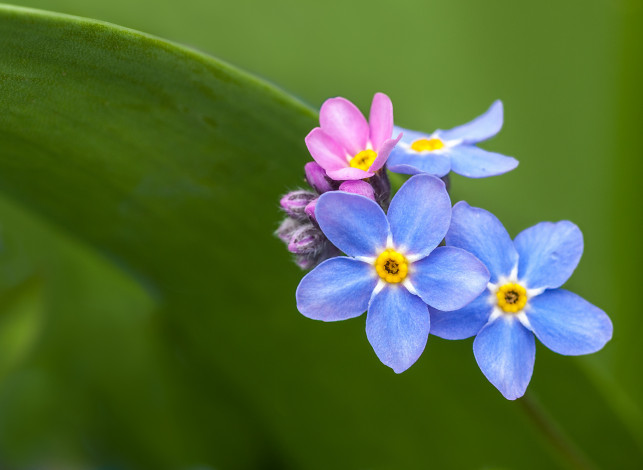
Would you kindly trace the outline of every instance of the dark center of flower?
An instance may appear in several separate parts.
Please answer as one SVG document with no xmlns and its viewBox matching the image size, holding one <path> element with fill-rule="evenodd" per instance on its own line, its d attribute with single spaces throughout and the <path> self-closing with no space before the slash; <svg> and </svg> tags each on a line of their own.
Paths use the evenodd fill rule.
<svg viewBox="0 0 643 470">
<path fill-rule="evenodd" d="M 505 301 L 509 304 L 513 304 L 517 302 L 520 296 L 517 292 L 516 292 L 512 290 L 511 291 L 505 292 Z"/>
<path fill-rule="evenodd" d="M 508 283 L 499 287 L 496 294 L 498 302 L 498 306 L 505 312 L 510 313 L 516 313 L 522 310 L 526 306 L 527 300 L 527 292 L 524 286 L 523 286 L 518 283 Z"/>
<path fill-rule="evenodd" d="M 375 268 L 380 278 L 389 283 L 400 283 L 406 278 L 409 268 L 409 264 L 404 255 L 390 248 L 382 252 L 375 261 Z"/>
<path fill-rule="evenodd" d="M 349 161 L 349 165 L 354 168 L 357 168 L 366 171 L 368 171 L 371 166 L 377 158 L 377 154 L 374 150 L 369 149 L 361 151 L 357 154 Z"/>
<path fill-rule="evenodd" d="M 397 274 L 399 271 L 399 265 L 397 261 L 390 259 L 388 260 L 387 260 L 384 266 L 384 268 L 388 274 Z"/>
</svg>

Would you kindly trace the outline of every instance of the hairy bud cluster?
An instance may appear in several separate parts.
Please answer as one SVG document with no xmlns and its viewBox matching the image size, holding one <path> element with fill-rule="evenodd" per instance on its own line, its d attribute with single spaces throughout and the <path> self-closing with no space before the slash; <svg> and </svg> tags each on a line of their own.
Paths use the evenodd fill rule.
<svg viewBox="0 0 643 470">
<path fill-rule="evenodd" d="M 321 230 L 315 218 L 315 209 L 318 198 L 321 194 L 331 191 L 342 191 L 362 195 L 376 202 L 386 210 L 390 201 L 391 191 L 389 180 L 384 169 L 366 180 L 359 180 L 337 181 L 329 178 L 325 170 L 315 162 L 308 162 L 304 168 L 307 182 L 311 189 L 298 189 L 285 194 L 280 201 L 280 205 L 286 216 L 275 233 L 286 245 L 289 251 L 295 255 L 295 262 L 303 269 L 312 269 L 326 259 L 342 254 L 326 237 Z"/>
</svg>

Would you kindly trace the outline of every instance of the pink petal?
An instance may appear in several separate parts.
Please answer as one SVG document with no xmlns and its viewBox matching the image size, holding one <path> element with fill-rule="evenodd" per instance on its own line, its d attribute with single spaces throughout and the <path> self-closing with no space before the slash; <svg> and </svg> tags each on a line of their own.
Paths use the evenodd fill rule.
<svg viewBox="0 0 643 470">
<path fill-rule="evenodd" d="M 396 139 L 389 139 L 383 142 L 377 153 L 377 157 L 369 169 L 369 170 L 374 172 L 378 170 L 383 167 L 386 162 L 388 158 L 390 153 L 397 144 L 401 138 L 403 134 L 401 132 Z"/>
<path fill-rule="evenodd" d="M 373 99 L 370 111 L 369 121 L 370 131 L 370 140 L 374 149 L 378 149 L 386 140 L 391 139 L 393 130 L 393 106 L 389 97 L 382 93 L 376 93 Z"/>
<path fill-rule="evenodd" d="M 374 175 L 374 173 L 369 171 L 365 171 L 361 169 L 350 167 L 326 171 L 329 177 L 335 180 L 356 180 L 368 178 Z"/>
<path fill-rule="evenodd" d="M 371 185 L 365 181 L 361 180 L 349 180 L 344 182 L 339 186 L 339 190 L 355 194 L 361 195 L 367 197 L 372 200 L 375 201 L 374 189 Z"/>
<path fill-rule="evenodd" d="M 348 163 L 345 156 L 345 152 L 339 144 L 319 127 L 312 130 L 305 138 L 305 142 L 312 157 L 320 166 L 326 170 L 336 170 L 348 166 Z"/>
<path fill-rule="evenodd" d="M 340 97 L 327 99 L 323 104 L 320 111 L 320 127 L 348 152 L 352 157 L 366 148 L 369 137 L 369 129 L 367 121 L 357 107 L 349 101 Z"/>
<path fill-rule="evenodd" d="M 317 203 L 319 198 L 317 198 L 313 200 L 305 207 L 304 211 L 305 213 L 311 220 L 316 221 L 315 214 L 314 216 L 316 205 Z"/>
</svg>

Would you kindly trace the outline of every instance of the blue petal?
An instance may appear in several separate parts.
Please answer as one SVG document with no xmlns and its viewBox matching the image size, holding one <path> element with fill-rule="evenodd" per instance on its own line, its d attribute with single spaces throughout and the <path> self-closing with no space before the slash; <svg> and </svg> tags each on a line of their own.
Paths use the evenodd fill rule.
<svg viewBox="0 0 643 470">
<path fill-rule="evenodd" d="M 443 131 L 439 131 L 440 137 L 447 140 L 462 139 L 464 144 L 473 144 L 490 138 L 495 135 L 501 130 L 503 123 L 503 106 L 501 101 L 497 99 L 485 113 L 468 123 L 454 128 L 450 130 Z"/>
<path fill-rule="evenodd" d="M 451 212 L 451 203 L 444 184 L 439 178 L 424 174 L 411 177 L 398 191 L 392 200 L 388 212 L 388 217 L 395 247 L 407 254 L 426 256 L 441 242 L 449 227 Z"/>
<path fill-rule="evenodd" d="M 510 237 L 503 225 L 493 214 L 483 209 L 469 206 L 465 201 L 459 201 L 453 208 L 450 228 L 446 236 L 446 244 L 464 249 L 472 253 L 486 265 L 491 275 L 491 282 L 496 283 L 500 276 L 508 276 L 518 262 L 518 254 Z"/>
<path fill-rule="evenodd" d="M 376 256 L 385 248 L 387 239 L 390 232 L 386 216 L 378 204 L 364 196 L 337 191 L 321 194 L 315 209 L 315 217 L 325 235 L 335 246 L 348 255 L 353 256 Z"/>
<path fill-rule="evenodd" d="M 474 300 L 486 289 L 489 279 L 489 272 L 482 262 L 470 253 L 462 249 L 454 247 L 438 247 L 427 257 L 412 264 L 412 271 L 409 277 L 419 296 L 430 306 L 443 311 L 452 311 L 462 308 Z"/>
<path fill-rule="evenodd" d="M 379 359 L 397 373 L 403 372 L 416 362 L 424 350 L 429 333 L 430 321 L 428 309 L 425 303 L 418 297 L 409 293 L 403 286 L 388 284 L 383 290 L 372 298 L 368 310 L 366 324 L 366 331 L 368 339 Z"/>
<path fill-rule="evenodd" d="M 388 159 L 387 164 L 388 169 L 397 173 L 414 175 L 421 173 L 429 173 L 441 177 L 447 174 L 450 170 L 450 157 L 443 153 L 419 153 L 404 147 L 398 144 L 391 153 Z M 398 134 L 402 132 L 403 136 L 400 142 L 409 145 L 419 139 L 426 139 L 431 138 L 429 134 L 408 130 L 400 127 L 394 126 L 394 134 Z"/>
<path fill-rule="evenodd" d="M 403 135 L 400 142 L 410 144 L 416 140 L 421 139 L 429 139 L 430 135 L 422 132 L 409 130 L 398 126 L 394 126 L 393 131 L 393 135 L 399 135 L 401 132 Z"/>
<path fill-rule="evenodd" d="M 533 334 L 529 331 L 514 317 L 507 315 L 502 315 L 494 321 L 486 325 L 476 337 L 473 347 L 476 360 L 482 372 L 487 378 L 507 399 L 514 400 L 524 395 L 532 375 L 535 358 L 535 342 Z"/>
<path fill-rule="evenodd" d="M 387 164 L 387 169 L 395 173 L 403 174 L 408 175 L 414 175 L 424 173 L 416 168 L 412 166 L 404 164 L 397 164 L 393 167 Z"/>
<path fill-rule="evenodd" d="M 390 155 L 387 163 L 389 170 L 397 173 L 410 174 L 427 173 L 441 177 L 449 173 L 451 166 L 451 161 L 449 156 L 444 153 L 429 152 L 421 153 L 408 149 L 406 149 L 398 145 Z"/>
<path fill-rule="evenodd" d="M 451 168 L 453 172 L 469 178 L 480 178 L 498 175 L 505 173 L 517 167 L 519 162 L 516 159 L 496 153 L 489 152 L 472 145 L 459 145 L 450 149 L 449 154 L 451 158 Z"/>
<path fill-rule="evenodd" d="M 547 291 L 529 300 L 528 318 L 534 333 L 543 344 L 553 351 L 565 355 L 579 355 L 592 353 L 601 349 L 612 336 L 613 327 L 611 321 L 605 312 L 575 294 L 562 289 Z"/>
<path fill-rule="evenodd" d="M 323 262 L 310 272 L 301 280 L 296 292 L 297 308 L 305 317 L 325 321 L 338 321 L 359 316 L 366 310 L 373 291 L 379 279 L 373 267 L 364 262 L 345 257 L 336 257 Z"/>
<path fill-rule="evenodd" d="M 519 264 L 518 275 L 520 280 L 525 282 L 529 288 L 558 288 L 567 281 L 579 263 L 583 250 L 583 238 L 582 233 L 576 225 L 568 221 L 561 221 L 556 223 L 543 222 L 524 230 L 515 238 L 514 243 L 519 255 Z"/>
<path fill-rule="evenodd" d="M 465 339 L 477 335 L 488 321 L 493 309 L 489 291 L 485 290 L 481 295 L 472 302 L 460 310 L 446 312 L 429 308 L 430 314 L 431 334 L 445 339 L 454 340 Z"/>
</svg>

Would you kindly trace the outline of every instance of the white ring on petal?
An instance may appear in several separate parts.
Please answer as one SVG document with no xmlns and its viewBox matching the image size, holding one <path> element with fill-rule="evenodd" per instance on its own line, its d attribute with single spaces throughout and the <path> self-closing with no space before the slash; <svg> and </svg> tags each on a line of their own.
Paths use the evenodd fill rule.
<svg viewBox="0 0 643 470">
<path fill-rule="evenodd" d="M 525 308 L 522 309 L 522 310 L 517 313 L 513 314 L 522 325 L 530 331 L 534 331 L 525 312 Z"/>
<path fill-rule="evenodd" d="M 418 295 L 416 290 L 409 278 L 408 276 L 402 283 L 403 286 L 412 294 L 417 296 Z"/>
<path fill-rule="evenodd" d="M 426 257 L 425 255 L 419 254 L 413 254 L 411 255 L 407 255 L 406 258 L 408 262 L 412 263 L 420 260 Z"/>
<path fill-rule="evenodd" d="M 445 154 L 449 153 L 450 149 L 461 144 L 464 139 L 443 140 L 436 131 L 426 138 L 426 140 L 436 139 L 441 141 L 443 143 L 443 147 L 439 149 L 433 150 L 428 150 L 416 151 L 411 147 L 414 141 L 409 144 L 401 141 L 397 144 L 407 152 L 411 152 L 422 155 L 427 154 Z M 415 140 L 421 140 L 420 138 Z"/>
<path fill-rule="evenodd" d="M 384 280 L 380 279 L 376 285 L 374 289 L 371 297 L 375 296 L 383 290 L 387 283 Z"/>
<path fill-rule="evenodd" d="M 528 298 L 531 298 L 539 295 L 543 293 L 546 289 L 547 288 L 538 288 L 536 289 L 526 289 L 527 294 Z M 522 283 L 520 284 L 524 286 L 524 283 Z"/>
<path fill-rule="evenodd" d="M 487 323 L 490 323 L 494 321 L 505 314 L 504 313 L 497 305 L 493 309 L 491 314 Z"/>
</svg>

